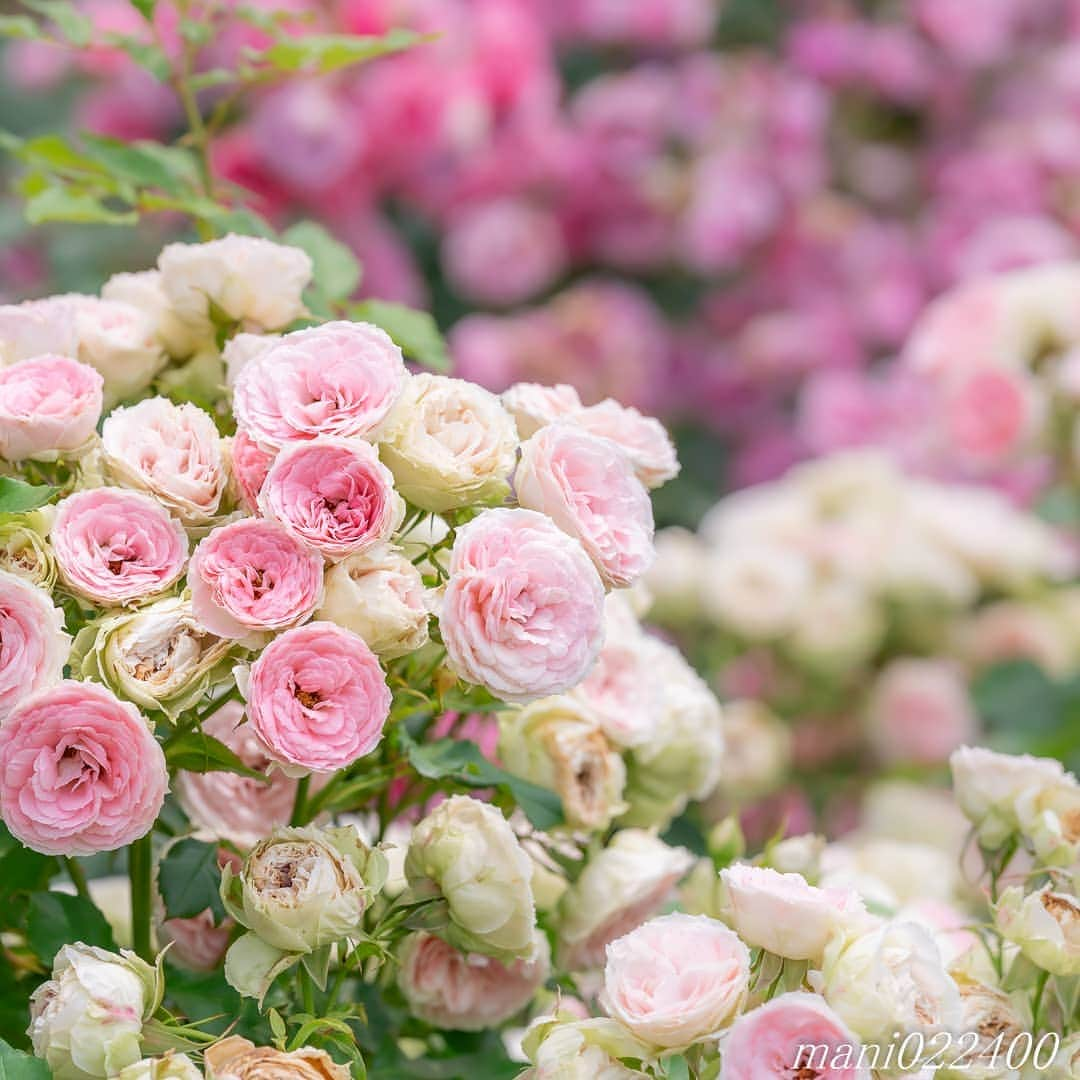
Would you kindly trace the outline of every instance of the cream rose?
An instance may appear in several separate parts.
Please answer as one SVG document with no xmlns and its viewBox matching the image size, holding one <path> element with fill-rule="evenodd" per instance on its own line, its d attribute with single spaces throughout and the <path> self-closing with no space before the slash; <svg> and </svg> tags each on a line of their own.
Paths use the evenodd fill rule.
<svg viewBox="0 0 1080 1080">
<path fill-rule="evenodd" d="M 150 320 L 156 340 L 172 358 L 183 358 L 192 355 L 205 341 L 180 319 L 171 306 L 162 284 L 162 275 L 157 269 L 132 273 L 118 273 L 109 278 L 101 288 L 102 300 L 124 303 L 139 310 Z"/>
<path fill-rule="evenodd" d="M 1033 963 L 1055 975 L 1069 977 L 1080 975 L 1080 901 L 1074 896 L 1048 886 L 1025 896 L 1022 888 L 1014 886 L 1004 891 L 995 910 L 995 923 L 1006 940 L 1014 942 Z"/>
</svg>

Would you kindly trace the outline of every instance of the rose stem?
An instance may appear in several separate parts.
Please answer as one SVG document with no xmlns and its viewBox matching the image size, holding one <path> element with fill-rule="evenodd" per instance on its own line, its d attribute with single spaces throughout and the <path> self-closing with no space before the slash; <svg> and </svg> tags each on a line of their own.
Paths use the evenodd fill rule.
<svg viewBox="0 0 1080 1080">
<path fill-rule="evenodd" d="M 135 952 L 146 961 L 153 962 L 151 943 L 151 908 L 152 862 L 151 837 L 149 833 L 131 844 L 129 850 L 129 875 L 131 887 L 132 940 Z"/>
</svg>

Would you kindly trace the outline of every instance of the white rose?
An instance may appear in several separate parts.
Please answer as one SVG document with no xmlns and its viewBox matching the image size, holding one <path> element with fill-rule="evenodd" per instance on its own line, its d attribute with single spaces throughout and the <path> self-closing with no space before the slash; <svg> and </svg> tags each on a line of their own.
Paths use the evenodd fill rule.
<svg viewBox="0 0 1080 1080">
<path fill-rule="evenodd" d="M 325 598 L 315 617 L 333 622 L 356 633 L 384 660 L 395 658 L 417 650 L 428 641 L 429 598 L 420 571 L 401 552 L 382 544 L 373 549 L 350 556 L 329 568 L 325 576 Z"/>
<path fill-rule="evenodd" d="M 157 269 L 133 273 L 119 273 L 112 276 L 102 287 L 101 295 L 104 300 L 124 303 L 140 310 L 152 320 L 155 338 L 172 358 L 182 358 L 192 355 L 204 342 L 174 312 L 162 285 L 161 274 Z"/>
<path fill-rule="evenodd" d="M 930 932 L 913 922 L 887 921 L 853 936 L 838 934 L 826 948 L 821 975 L 821 993 L 841 1017 L 865 1042 L 886 1046 L 896 1033 L 901 1039 L 914 1031 L 927 1037 L 927 1054 L 934 1050 L 928 1039 L 935 1031 L 957 1031 L 962 1017 L 958 986 L 946 970 Z"/>
<path fill-rule="evenodd" d="M 886 629 L 882 614 L 874 600 L 859 587 L 846 580 L 831 580 L 814 585 L 795 615 L 786 643 L 803 663 L 829 672 L 850 670 L 866 663 L 880 646 Z"/>
<path fill-rule="evenodd" d="M 37 989 L 30 999 L 31 1024 L 28 1030 L 35 1054 L 46 1061 L 57 1080 L 84 1080 L 89 1077 L 110 1077 L 141 1059 L 140 1041 L 143 1024 L 155 1011 L 161 999 L 160 982 L 154 969 L 127 950 L 119 955 L 78 943 L 63 946 L 54 959 L 52 978 Z"/>
<path fill-rule="evenodd" d="M 995 910 L 995 924 L 1006 940 L 1014 942 L 1033 963 L 1055 975 L 1068 977 L 1080 975 L 1080 903 L 1075 896 L 1054 890 L 1050 884 L 1040 890 L 1025 896 L 1022 888 L 1015 886 L 1004 891 Z"/>
<path fill-rule="evenodd" d="M 849 841 L 831 844 L 822 857 L 821 884 L 828 887 L 855 888 L 869 900 L 893 908 L 921 899 L 931 899 L 948 902 L 957 894 L 960 882 L 956 856 L 928 843 L 868 837 L 854 837 Z"/>
<path fill-rule="evenodd" d="M 637 1039 L 618 1022 L 605 1018 L 580 1020 L 540 1018 L 531 1025 L 523 1040 L 523 1049 L 534 1067 L 523 1074 L 520 1080 L 644 1080 L 648 1074 L 625 1067 L 619 1059 L 648 1061 L 653 1053 L 651 1048 Z"/>
<path fill-rule="evenodd" d="M 196 334 L 210 338 L 214 336 L 211 306 L 246 330 L 257 332 L 281 329 L 307 313 L 301 296 L 312 278 L 313 266 L 310 258 L 304 251 L 264 239 L 231 234 L 221 239 L 199 244 L 170 243 L 162 250 L 158 260 L 162 288 L 174 312 Z"/>
<path fill-rule="evenodd" d="M 421 372 L 408 380 L 398 401 L 379 433 L 380 456 L 393 473 L 396 487 L 405 498 L 418 507 L 438 512 L 466 505 L 501 503 L 510 493 L 509 478 L 514 468 L 518 438 L 514 421 L 495 395 L 470 382 Z"/>
<path fill-rule="evenodd" d="M 226 383 L 229 388 L 233 387 L 240 372 L 247 363 L 265 351 L 280 339 L 279 335 L 270 334 L 238 333 L 227 341 L 221 353 L 225 368 Z"/>
<path fill-rule="evenodd" d="M 117 1075 L 117 1080 L 202 1080 L 203 1074 L 190 1058 L 186 1054 L 169 1051 L 160 1057 L 146 1058 L 121 1070 Z"/>
<path fill-rule="evenodd" d="M 617 832 L 608 845 L 591 857 L 577 880 L 569 888 L 560 902 L 558 928 L 560 964 L 573 971 L 602 967 L 608 943 L 638 926 L 657 911 L 678 881 L 693 865 L 693 856 L 684 849 L 670 846 L 647 830 L 625 829 Z"/>
</svg>

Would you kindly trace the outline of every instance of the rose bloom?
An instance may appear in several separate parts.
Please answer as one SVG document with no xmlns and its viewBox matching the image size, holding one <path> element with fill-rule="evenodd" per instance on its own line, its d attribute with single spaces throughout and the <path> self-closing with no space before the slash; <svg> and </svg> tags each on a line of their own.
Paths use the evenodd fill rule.
<svg viewBox="0 0 1080 1080">
<path fill-rule="evenodd" d="M 463 679 L 484 686 L 503 701 L 524 702 L 571 689 L 586 675 L 599 653 L 603 637 L 603 589 L 600 579 L 580 545 L 560 531 L 546 516 L 527 510 L 487 510 L 459 530 L 451 553 L 450 574 L 439 614 L 439 624 L 450 663 Z"/>
<path fill-rule="evenodd" d="M 47 506 L 41 509 L 14 515 L 0 515 L 0 568 L 5 570 L 51 593 L 56 581 L 57 571 L 54 557 L 47 540 L 47 535 L 55 513 L 54 506 Z"/>
<path fill-rule="evenodd" d="M 156 269 L 138 272 L 123 272 L 112 275 L 101 288 L 101 296 L 103 300 L 123 303 L 140 311 L 153 324 L 153 336 L 171 357 L 180 358 L 191 356 L 204 342 L 199 334 L 192 334 L 192 329 L 181 320 L 173 310 L 162 286 L 161 274 Z"/>
<path fill-rule="evenodd" d="M 238 333 L 228 340 L 221 351 L 221 358 L 225 366 L 226 385 L 230 390 L 234 387 L 241 370 L 256 357 L 281 340 L 281 335 L 270 334 Z"/>
<path fill-rule="evenodd" d="M 62 679 L 71 641 L 64 628 L 64 613 L 53 605 L 49 594 L 11 573 L 0 571 L 0 722 L 27 695 L 57 683 Z"/>
<path fill-rule="evenodd" d="M 283 633 L 266 647 L 251 667 L 247 695 L 249 722 L 273 759 L 291 772 L 334 772 L 371 752 L 379 743 L 391 706 L 391 695 L 377 657 L 358 636 L 329 622 L 314 622 Z"/>
<path fill-rule="evenodd" d="M 726 891 L 728 921 L 745 942 L 785 958 L 796 960 L 818 960 L 832 935 L 838 929 L 863 920 L 866 915 L 862 902 L 854 891 L 812 887 L 800 874 L 779 872 L 770 868 L 739 864 L 722 870 L 720 875 Z"/>
<path fill-rule="evenodd" d="M 206 734 L 221 741 L 251 769 L 268 775 L 266 781 L 223 771 L 198 773 L 181 770 L 176 775 L 174 787 L 179 804 L 197 830 L 216 839 L 230 842 L 242 850 L 250 848 L 276 826 L 288 824 L 295 798 L 296 780 L 277 770 L 267 772 L 271 761 L 250 723 L 244 723 L 243 705 L 238 702 L 227 702 L 202 723 L 202 729 Z"/>
<path fill-rule="evenodd" d="M 60 356 L 46 355 L 16 363 L 0 371 L 0 456 L 10 461 L 79 450 L 94 433 L 103 403 L 103 379 L 96 370 L 75 360 Z"/>
<path fill-rule="evenodd" d="M 998 462 L 1021 447 L 1033 432 L 1037 431 L 1044 409 L 1032 377 L 1027 372 L 986 367 L 967 372 L 951 380 L 944 401 L 945 410 L 944 423 L 951 446 L 965 456 L 977 462 Z"/>
<path fill-rule="evenodd" d="M 203 338 L 213 338 L 214 328 L 210 315 L 212 305 L 245 330 L 260 331 L 281 329 L 306 313 L 301 295 L 312 278 L 313 267 L 310 257 L 299 249 L 275 243 L 266 239 L 231 234 L 212 242 L 190 244 L 174 243 L 165 246 L 157 259 L 161 285 L 170 306 L 180 320 Z"/>
<path fill-rule="evenodd" d="M 477 1031 L 497 1027 L 525 1008 L 546 980 L 550 966 L 549 947 L 545 936 L 537 930 L 535 937 L 535 955 L 504 963 L 492 957 L 463 953 L 436 936 L 426 933 L 412 934 L 402 945 L 399 954 L 398 984 L 407 1001 L 410 1013 L 422 1021 L 443 1029 Z"/>
<path fill-rule="evenodd" d="M 227 479 L 221 440 L 214 422 L 207 413 L 190 403 L 176 405 L 164 397 L 147 398 L 131 407 L 115 409 L 103 423 L 102 444 L 107 469 L 116 482 L 151 494 L 186 524 L 201 524 L 217 513 Z"/>
<path fill-rule="evenodd" d="M 644 923 L 664 903 L 677 882 L 693 866 L 693 857 L 684 849 L 669 846 L 647 830 L 623 829 L 616 833 L 607 846 L 591 857 L 577 879 L 560 900 L 558 928 L 560 965 L 574 971 L 602 967 L 608 944 Z"/>
<path fill-rule="evenodd" d="M 630 460 L 635 474 L 648 489 L 658 488 L 679 474 L 680 468 L 675 447 L 663 425 L 655 418 L 643 416 L 636 408 L 624 406 L 610 398 L 572 415 L 573 423 L 595 435 L 609 439 L 621 448 Z"/>
<path fill-rule="evenodd" d="M 513 471 L 518 439 L 514 421 L 496 396 L 472 382 L 425 373 L 411 377 L 398 404 L 379 434 L 381 456 L 393 473 L 398 490 L 414 505 L 436 513 L 462 506 L 501 503 L 510 493 L 509 478 Z"/>
<path fill-rule="evenodd" d="M 270 1047 L 257 1047 L 248 1040 L 238 1036 L 231 1036 L 212 1045 L 204 1053 L 207 1080 L 351 1080 L 347 1066 L 336 1064 L 327 1052 L 310 1046 L 286 1053 Z"/>
<path fill-rule="evenodd" d="M 328 569 L 325 580 L 325 598 L 317 613 L 318 618 L 333 622 L 357 634 L 385 661 L 416 651 L 428 641 L 429 606 L 427 593 L 420 570 L 404 555 L 388 545 L 381 546 L 350 556 Z"/>
<path fill-rule="evenodd" d="M 518 382 L 502 393 L 501 400 L 504 407 L 513 417 L 520 439 L 528 439 L 541 428 L 561 418 L 576 415 L 584 408 L 576 389 L 567 383 L 548 386 L 537 383 Z"/>
<path fill-rule="evenodd" d="M 870 1080 L 869 1068 L 858 1063 L 862 1046 L 836 1013 L 818 995 L 802 992 L 784 994 L 746 1013 L 735 1021 L 724 1045 L 721 1080 L 783 1080 L 804 1075 L 825 1080 Z"/>
<path fill-rule="evenodd" d="M 155 926 L 158 941 L 161 947 L 169 945 L 169 960 L 193 971 L 207 972 L 215 970 L 221 964 L 229 946 L 236 925 L 233 919 L 225 918 L 220 925 L 215 925 L 213 912 L 208 908 L 194 917 L 162 919 Z"/>
<path fill-rule="evenodd" d="M 263 514 L 277 521 L 295 537 L 333 561 L 363 550 L 388 539 L 402 522 L 405 506 L 393 486 L 393 477 L 370 444 L 356 440 L 321 439 L 314 442 L 294 444 L 279 453 L 258 496 Z"/>
<path fill-rule="evenodd" d="M 231 477 L 236 489 L 237 500 L 248 513 L 257 513 L 258 505 L 258 497 L 276 455 L 262 450 L 256 442 L 244 431 L 240 429 L 228 444 L 228 451 Z"/>
<path fill-rule="evenodd" d="M 155 499 L 141 493 L 114 488 L 97 488 L 74 493 L 59 503 L 50 536 L 60 575 L 68 589 L 103 607 L 145 599 L 171 586 L 182 575 L 187 558 L 187 539 L 182 527 Z"/>
<path fill-rule="evenodd" d="M 38 987 L 30 998 L 30 1037 L 35 1055 L 47 1062 L 51 1075 L 59 1080 L 84 1080 L 88 1077 L 112 1077 L 141 1058 L 140 1041 L 144 1020 L 148 1020 L 160 1002 L 160 984 L 153 968 L 129 951 L 119 954 L 77 943 L 62 945 L 53 962 L 52 978 Z"/>
<path fill-rule="evenodd" d="M 606 1017 L 570 1020 L 565 997 L 563 1003 L 566 1015 L 539 1018 L 530 1026 L 523 1039 L 523 1049 L 534 1067 L 521 1074 L 518 1080 L 547 1080 L 554 1077 L 560 1080 L 644 1080 L 650 1074 L 625 1067 L 619 1059 L 649 1060 L 653 1053 L 652 1048 L 634 1037 L 620 1024 Z"/>
<path fill-rule="evenodd" d="M 536 912 L 531 888 L 532 862 L 498 808 L 467 796 L 451 796 L 432 811 L 414 828 L 405 863 L 405 871 L 409 884 L 419 897 L 440 895 L 446 900 L 449 925 L 440 932 L 443 937 L 457 948 L 509 961 L 533 955 Z"/>
<path fill-rule="evenodd" d="M 654 556 L 652 508 L 647 492 L 635 475 L 629 460 L 614 442 L 578 429 L 565 420 L 543 428 L 523 445 L 514 481 L 520 505 L 549 515 L 561 529 L 580 541 L 608 586 L 627 586 L 647 570 Z"/>
<path fill-rule="evenodd" d="M 203 1074 L 191 1059 L 185 1054 L 169 1050 L 160 1057 L 152 1058 L 145 1058 L 134 1064 L 121 1069 L 117 1076 L 117 1080 L 202 1080 Z M 175 957 L 175 948 L 171 955 Z"/>
<path fill-rule="evenodd" d="M 1046 885 L 1041 889 L 1025 896 L 1023 888 L 1016 886 L 1007 889 L 1000 899 L 995 911 L 995 924 L 1005 939 L 1018 945 L 1023 953 L 1037 966 L 1057 976 L 1066 978 L 1080 975 L 1080 899 L 1064 891 L 1055 891 L 1053 885 Z"/>
<path fill-rule="evenodd" d="M 114 850 L 142 837 L 151 827 L 162 807 L 169 780 L 163 751 L 137 709 L 96 684 L 65 681 L 24 700 L 0 725 L 0 813 L 10 832 L 26 846 L 46 854 L 85 855 Z"/>
<path fill-rule="evenodd" d="M 272 521 L 244 518 L 213 530 L 197 547 L 190 560 L 187 574 L 193 613 L 208 630 L 222 637 L 241 638 L 254 631 L 283 630 L 307 620 L 323 599 L 323 561 L 320 555 L 299 543 L 286 530 Z"/>
<path fill-rule="evenodd" d="M 607 828 L 614 817 L 623 811 L 622 791 L 625 780 L 625 767 L 621 757 L 608 741 L 596 719 L 585 707 L 567 696 L 554 696 L 500 714 L 499 758 L 510 772 L 559 794 L 566 816 L 567 824 L 573 828 L 596 830 Z"/>
<path fill-rule="evenodd" d="M 888 763 L 911 763 L 931 765 L 946 761 L 952 752 L 975 737 L 978 723 L 962 673 L 956 666 L 943 659 L 895 659 L 880 672 L 872 688 L 868 708 L 871 741 L 881 758 Z"/>
<path fill-rule="evenodd" d="M 369 436 L 382 423 L 401 394 L 407 378 L 401 351 L 383 330 L 370 324 L 339 321 L 290 333 L 261 348 L 235 373 L 233 405 L 238 425 L 265 449 L 276 449 L 295 441 L 308 441 L 323 436 L 349 438 Z"/>
<path fill-rule="evenodd" d="M 750 962 L 748 950 L 735 933 L 713 918 L 678 913 L 654 918 L 608 946 L 601 1003 L 610 1016 L 625 1025 L 633 1035 L 662 1049 L 680 1048 L 714 1035 L 737 1015 L 747 992 Z"/>
</svg>

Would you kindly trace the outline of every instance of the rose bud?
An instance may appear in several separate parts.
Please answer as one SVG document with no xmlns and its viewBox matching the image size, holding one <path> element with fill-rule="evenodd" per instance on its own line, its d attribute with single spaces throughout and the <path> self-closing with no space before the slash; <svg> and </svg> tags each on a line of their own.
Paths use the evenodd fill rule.
<svg viewBox="0 0 1080 1080">
<path fill-rule="evenodd" d="M 350 1071 L 346 1066 L 335 1063 L 326 1051 L 311 1047 L 303 1047 L 295 1051 L 285 1052 L 269 1047 L 257 1047 L 245 1038 L 230 1036 L 209 1047 L 204 1054 L 207 1080 L 350 1080 Z"/>
<path fill-rule="evenodd" d="M 542 699 L 529 705 L 500 714 L 499 756 L 506 768 L 512 773 L 559 794 L 569 827 L 593 830 L 605 829 L 626 807 L 621 798 L 626 773 L 622 758 L 612 747 L 594 716 L 583 706 L 566 696 Z"/>
<path fill-rule="evenodd" d="M 108 615 L 83 627 L 76 637 L 69 662 L 76 676 L 101 682 L 121 697 L 147 710 L 160 710 L 173 720 L 201 700 L 212 686 L 231 680 L 231 643 L 209 633 L 195 618 L 189 602 L 181 598 L 168 598 L 130 613 Z"/>
<path fill-rule="evenodd" d="M 203 1074 L 187 1055 L 169 1050 L 159 1057 L 146 1058 L 122 1069 L 117 1075 L 117 1080 L 202 1080 Z"/>
<path fill-rule="evenodd" d="M 398 490 L 411 504 L 436 513 L 463 506 L 494 505 L 504 501 L 510 493 L 509 475 L 513 472 L 518 441 L 514 421 L 496 396 L 474 383 L 423 372 L 410 378 L 398 403 L 379 434 L 381 457 L 391 470 Z"/>
<path fill-rule="evenodd" d="M 440 896 L 446 901 L 449 923 L 440 934 L 455 947 L 508 961 L 532 955 L 535 907 L 530 885 L 532 862 L 502 814 L 493 806 L 467 796 L 451 796 L 414 827 L 404 869 L 410 886 L 418 897 Z"/>
<path fill-rule="evenodd" d="M 549 948 L 546 937 L 539 931 L 534 932 L 534 955 L 505 963 L 492 957 L 461 952 L 440 938 L 428 933 L 413 933 L 402 945 L 399 957 L 398 984 L 407 1001 L 410 1013 L 426 1023 L 449 1030 L 480 1031 L 498 1026 L 517 1014 L 529 1003 L 547 978 L 550 964 Z"/>
<path fill-rule="evenodd" d="M 355 633 L 384 661 L 405 655 L 422 647 L 428 640 L 429 605 L 427 592 L 419 569 L 399 551 L 387 545 L 350 556 L 329 568 L 325 577 L 325 598 L 315 617 L 337 624 Z"/>
<path fill-rule="evenodd" d="M 84 1080 L 88 1077 L 111 1077 L 141 1059 L 140 1041 L 143 1023 L 150 1018 L 160 1003 L 162 990 L 160 977 L 154 968 L 126 950 L 119 954 L 77 943 L 62 946 L 53 961 L 52 978 L 38 987 L 29 1000 L 31 1021 L 28 1031 L 36 1056 L 45 1060 L 57 1080 Z"/>
<path fill-rule="evenodd" d="M 608 944 L 642 924 L 661 907 L 678 881 L 693 865 L 693 857 L 684 849 L 670 846 L 648 831 L 625 829 L 616 833 L 607 846 L 591 857 L 580 875 L 563 896 L 559 909 L 558 932 L 560 965 L 572 971 L 598 968 L 603 965 Z"/>
<path fill-rule="evenodd" d="M 106 468 L 113 481 L 127 487 L 147 492 L 187 525 L 203 524 L 217 513 L 227 480 L 222 441 L 212 417 L 191 403 L 177 405 L 165 398 L 153 396 L 127 408 L 116 408 L 106 419 L 102 427 L 102 444 Z"/>
<path fill-rule="evenodd" d="M 243 329 L 256 332 L 280 329 L 307 313 L 301 296 L 314 274 L 310 256 L 301 250 L 260 238 L 230 234 L 223 238 L 205 243 L 173 243 L 165 246 L 157 259 L 161 287 L 175 316 L 201 339 L 213 339 L 215 330 L 210 311 L 217 309 L 228 319 L 241 324 Z"/>
<path fill-rule="evenodd" d="M 650 1074 L 623 1065 L 620 1059 L 648 1061 L 654 1056 L 654 1049 L 633 1036 L 623 1025 L 605 1017 L 572 1020 L 565 1013 L 555 1018 L 547 1017 L 536 1020 L 528 1029 L 523 1040 L 523 1050 L 534 1067 L 521 1074 L 519 1080 L 546 1080 L 550 1077 L 560 1080 L 645 1080 Z"/>
<path fill-rule="evenodd" d="M 171 586 L 182 575 L 187 559 L 187 538 L 179 522 L 149 495 L 115 488 L 99 488 L 73 493 L 60 503 L 49 535 L 62 581 L 73 592 L 100 606 L 112 606 L 147 599 Z"/>
<path fill-rule="evenodd" d="M 0 722 L 29 694 L 55 684 L 61 680 L 71 641 L 64 628 L 64 613 L 53 605 L 50 594 L 13 574 L 0 570 Z"/>
<path fill-rule="evenodd" d="M 1051 884 L 1025 896 L 1022 888 L 1014 886 L 1004 891 L 995 910 L 995 924 L 1005 939 L 1015 943 L 1032 962 L 1052 974 L 1063 977 L 1080 976 L 1080 903 L 1075 896 L 1054 890 Z"/>
</svg>

